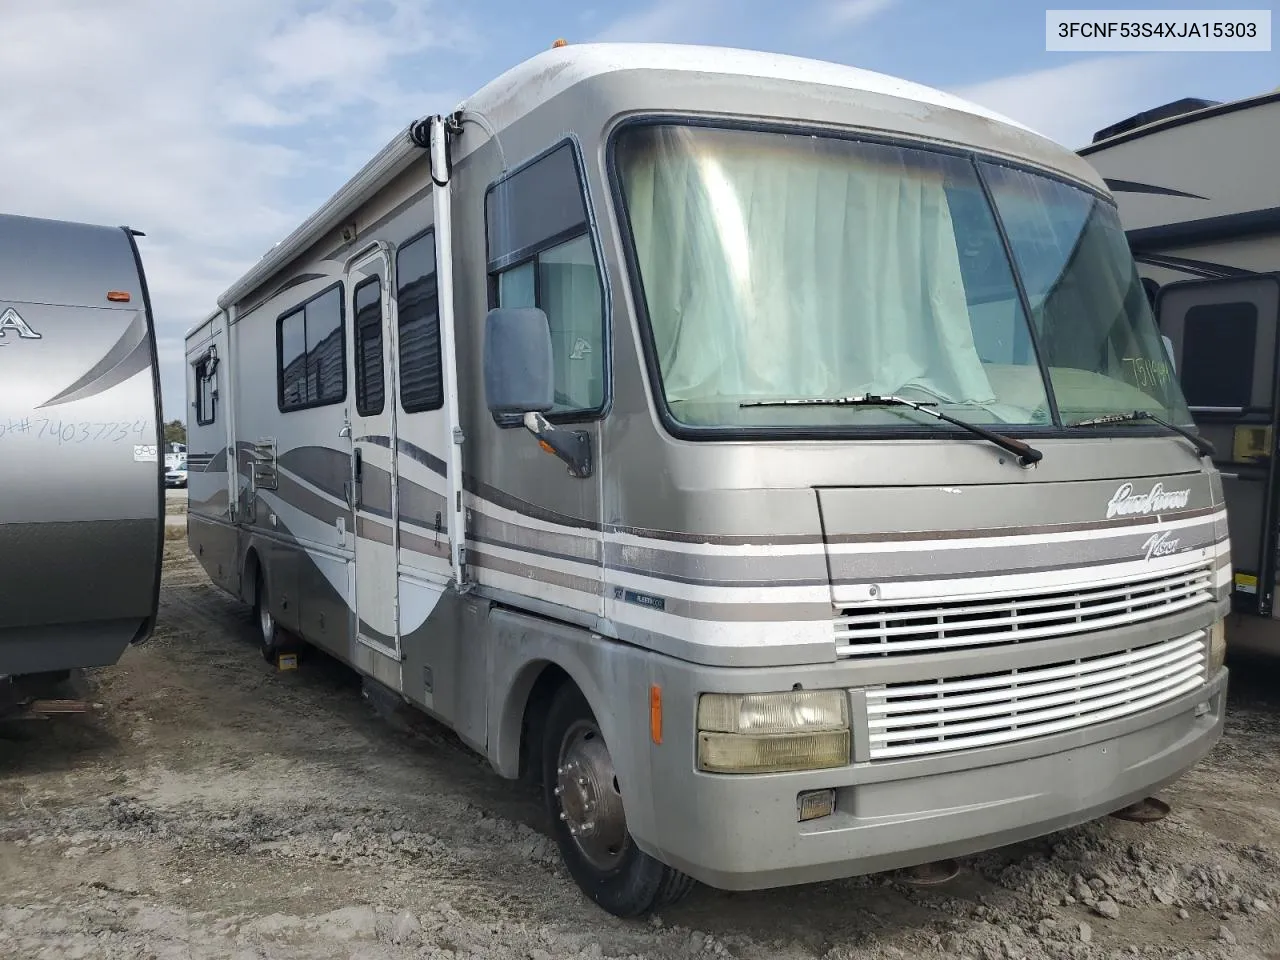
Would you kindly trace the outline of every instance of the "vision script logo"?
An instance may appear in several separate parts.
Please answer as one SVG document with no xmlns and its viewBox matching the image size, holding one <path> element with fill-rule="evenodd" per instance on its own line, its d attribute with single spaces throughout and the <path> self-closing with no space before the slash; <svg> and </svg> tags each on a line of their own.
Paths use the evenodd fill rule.
<svg viewBox="0 0 1280 960">
<path fill-rule="evenodd" d="M 1134 494 L 1132 483 L 1126 482 L 1119 487 L 1107 505 L 1106 518 L 1159 513 L 1186 507 L 1189 501 L 1190 489 L 1166 491 L 1161 482 L 1156 482 L 1149 492 L 1142 494 Z"/>
<path fill-rule="evenodd" d="M 1144 544 L 1145 558 L 1147 560 L 1171 555 L 1179 552 L 1180 539 L 1172 537 L 1171 532 L 1166 531 L 1151 536 Z"/>
<path fill-rule="evenodd" d="M 42 335 L 34 331 L 16 310 L 8 307 L 0 316 L 0 347 L 8 345 L 10 331 L 15 332 L 20 339 L 41 339 Z"/>
</svg>

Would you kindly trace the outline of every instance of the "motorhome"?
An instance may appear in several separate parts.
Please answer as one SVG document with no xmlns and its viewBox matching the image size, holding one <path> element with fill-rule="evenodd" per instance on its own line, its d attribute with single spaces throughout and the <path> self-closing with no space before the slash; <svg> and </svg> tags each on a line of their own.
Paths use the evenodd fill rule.
<svg viewBox="0 0 1280 960">
<path fill-rule="evenodd" d="M 1120 218 L 1162 331 L 1173 346 L 1176 373 L 1199 430 L 1214 445 L 1228 507 L 1234 578 L 1229 636 L 1256 647 L 1280 650 L 1280 612 L 1275 603 L 1280 524 L 1280 477 L 1275 458 L 1280 307 L 1280 195 L 1273 158 L 1280 152 L 1280 94 L 1280 90 L 1223 103 L 1188 97 L 1130 117 L 1096 133 L 1091 144 L 1079 151 L 1103 178 L 1117 200 Z"/>
<path fill-rule="evenodd" d="M 0 491 L 0 693 L 8 708 L 24 703 L 23 687 L 77 669 L 115 664 L 130 644 L 146 640 L 154 628 L 159 593 L 163 530 L 160 397 L 154 329 L 145 273 L 133 229 L 0 214 Z"/>
<path fill-rule="evenodd" d="M 185 444 L 178 442 L 169 442 L 166 446 L 166 451 L 164 457 L 165 467 L 169 470 L 174 470 L 178 468 L 180 464 L 184 464 L 186 457 L 186 448 Z"/>
<path fill-rule="evenodd" d="M 371 686 L 437 717 L 505 777 L 539 780 L 559 849 L 575 882 L 608 912 L 631 916 L 675 900 L 697 880 L 726 890 L 777 887 L 923 864 L 1051 832 L 1136 803 L 1192 766 L 1221 735 L 1226 685 L 1221 630 L 1231 573 L 1221 486 L 1172 376 L 1105 183 L 1072 151 L 974 104 L 912 83 L 855 68 L 759 52 L 677 45 L 559 45 L 513 67 L 447 113 L 416 120 L 233 285 L 187 337 L 189 543 L 214 582 L 252 606 L 267 659 L 305 643 L 347 661 Z"/>
</svg>

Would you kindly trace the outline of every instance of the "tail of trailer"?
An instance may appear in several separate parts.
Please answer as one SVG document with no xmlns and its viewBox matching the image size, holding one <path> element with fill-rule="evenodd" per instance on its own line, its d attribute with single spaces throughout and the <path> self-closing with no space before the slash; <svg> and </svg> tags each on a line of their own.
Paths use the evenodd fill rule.
<svg viewBox="0 0 1280 960">
<path fill-rule="evenodd" d="M 132 229 L 0 214 L 0 559 L 0 681 L 6 688 L 17 679 L 115 663 L 129 645 L 149 638 L 155 624 L 163 547 L 163 477 L 160 397 L 155 336 L 144 269 Z"/>
</svg>

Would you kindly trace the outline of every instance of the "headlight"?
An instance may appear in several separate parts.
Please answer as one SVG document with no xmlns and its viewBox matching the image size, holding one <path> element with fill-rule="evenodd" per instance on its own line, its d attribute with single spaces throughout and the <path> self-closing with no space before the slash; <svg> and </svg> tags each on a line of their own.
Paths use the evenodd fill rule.
<svg viewBox="0 0 1280 960">
<path fill-rule="evenodd" d="M 736 773 L 782 772 L 843 766 L 849 762 L 851 741 L 846 694 L 842 691 L 797 691 L 767 694 L 703 694 L 698 701 L 698 768 L 709 772 Z"/>
<path fill-rule="evenodd" d="M 1225 620 L 1220 618 L 1209 628 L 1209 678 L 1214 677 L 1224 665 L 1226 653 L 1226 643 Z"/>
</svg>

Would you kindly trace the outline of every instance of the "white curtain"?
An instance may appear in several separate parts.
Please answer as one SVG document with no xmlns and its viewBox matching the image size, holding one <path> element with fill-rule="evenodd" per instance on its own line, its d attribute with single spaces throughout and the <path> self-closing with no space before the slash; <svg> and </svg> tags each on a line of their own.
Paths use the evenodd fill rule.
<svg viewBox="0 0 1280 960">
<path fill-rule="evenodd" d="M 893 394 L 913 386 L 946 402 L 989 403 L 995 399 L 973 340 L 942 169 L 901 162 L 898 151 L 803 137 L 683 127 L 646 128 L 622 153 L 624 189 L 668 401 L 824 397 L 866 393 Z"/>
</svg>

